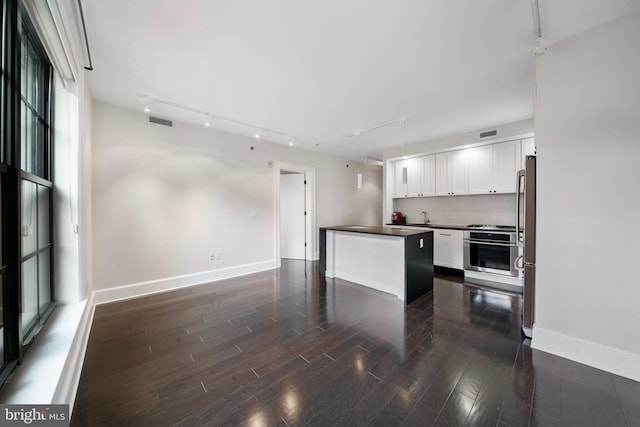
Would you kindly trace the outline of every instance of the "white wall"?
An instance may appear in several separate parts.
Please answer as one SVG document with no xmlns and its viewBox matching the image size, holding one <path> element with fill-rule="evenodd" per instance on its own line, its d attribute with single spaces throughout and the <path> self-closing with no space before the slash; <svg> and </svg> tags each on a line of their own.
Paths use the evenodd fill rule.
<svg viewBox="0 0 640 427">
<path fill-rule="evenodd" d="M 55 262 L 55 298 L 58 302 L 67 303 L 80 301 L 82 297 L 79 284 L 79 236 L 74 229 L 74 225 L 79 224 L 78 210 L 79 202 L 79 177 L 78 132 L 79 119 L 78 98 L 71 90 L 75 88 L 75 84 L 69 83 L 66 89 L 56 75 L 55 82 L 55 116 L 54 175 L 53 180 L 55 185 L 53 190 Z"/>
<path fill-rule="evenodd" d="M 316 206 L 318 226 L 354 223 L 379 226 L 381 215 L 381 169 L 363 166 L 365 185 L 360 191 L 356 187 L 356 167 L 346 160 L 296 148 L 225 133 L 200 126 L 175 121 L 172 128 L 148 123 L 146 114 L 96 102 L 92 111 L 93 279 L 95 290 L 255 263 L 275 261 L 274 180 L 270 162 L 278 161 L 315 167 L 317 193 Z M 210 262 L 210 252 L 222 251 L 222 259 L 218 262 Z M 257 218 L 250 218 L 250 211 L 257 211 Z"/>
<path fill-rule="evenodd" d="M 636 270 L 640 257 L 640 189 L 640 48 L 640 11 L 621 19 L 550 46 L 546 54 L 537 60 L 537 104 L 535 112 L 535 128 L 538 162 L 538 207 L 537 286 L 534 339 L 536 347 L 639 380 L 640 376 L 640 308 L 640 288 Z"/>
<path fill-rule="evenodd" d="M 93 274 L 92 269 L 92 224 L 91 169 L 92 162 L 91 157 L 91 113 L 92 101 L 86 77 L 83 81 L 83 91 L 80 100 L 80 111 L 81 115 L 80 126 L 80 151 L 79 155 L 80 161 L 80 178 L 79 183 L 80 205 L 80 226 L 79 231 L 81 240 L 80 243 L 80 275 L 79 292 L 82 298 L 87 298 L 93 290 L 91 280 Z"/>
</svg>

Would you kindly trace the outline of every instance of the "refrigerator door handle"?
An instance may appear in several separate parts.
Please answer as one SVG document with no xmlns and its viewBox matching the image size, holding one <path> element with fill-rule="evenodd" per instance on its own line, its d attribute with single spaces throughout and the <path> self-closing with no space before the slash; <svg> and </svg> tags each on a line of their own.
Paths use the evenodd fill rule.
<svg viewBox="0 0 640 427">
<path fill-rule="evenodd" d="M 522 244 L 523 240 L 520 236 L 521 228 L 521 223 L 520 219 L 521 215 L 521 205 L 520 196 L 523 188 L 522 184 L 525 179 L 525 170 L 519 170 L 517 174 L 516 190 L 515 205 L 515 213 L 516 235 L 517 241 Z"/>
</svg>

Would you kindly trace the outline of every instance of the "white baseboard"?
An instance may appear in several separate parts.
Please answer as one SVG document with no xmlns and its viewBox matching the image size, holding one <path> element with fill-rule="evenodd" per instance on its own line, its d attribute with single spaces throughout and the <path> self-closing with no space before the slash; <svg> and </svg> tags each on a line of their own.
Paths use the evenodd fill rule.
<svg viewBox="0 0 640 427">
<path fill-rule="evenodd" d="M 84 310 L 79 320 L 77 329 L 51 402 L 53 403 L 70 404 L 70 413 L 72 413 L 78 388 L 81 373 L 96 305 L 114 301 L 122 300 L 210 282 L 250 274 L 275 268 L 275 261 L 273 260 L 205 272 L 151 281 L 113 288 L 94 291 L 87 300 Z"/>
<path fill-rule="evenodd" d="M 275 260 L 271 260 L 255 263 L 236 266 L 192 274 L 161 279 L 94 291 L 94 301 L 96 305 L 143 296 L 166 291 L 217 281 L 276 268 L 276 264 Z"/>
<path fill-rule="evenodd" d="M 533 331 L 532 347 L 559 356 L 596 368 L 640 382 L 640 355 L 571 336 L 566 335 L 553 331 L 538 327 L 534 324 Z"/>
</svg>

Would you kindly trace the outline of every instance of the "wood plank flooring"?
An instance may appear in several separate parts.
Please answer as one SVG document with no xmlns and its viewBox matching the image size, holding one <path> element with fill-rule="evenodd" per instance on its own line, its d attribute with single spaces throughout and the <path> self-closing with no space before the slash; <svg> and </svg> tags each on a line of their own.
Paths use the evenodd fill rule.
<svg viewBox="0 0 640 427">
<path fill-rule="evenodd" d="M 283 260 L 282 269 L 96 307 L 93 323 L 71 424 L 77 426 L 434 426 L 640 426 L 640 383 L 529 348 L 520 333 L 520 298 L 463 285 L 457 277 L 437 276 L 433 291 L 406 306 L 394 297 L 337 279 L 320 279 L 316 263 Z"/>
</svg>

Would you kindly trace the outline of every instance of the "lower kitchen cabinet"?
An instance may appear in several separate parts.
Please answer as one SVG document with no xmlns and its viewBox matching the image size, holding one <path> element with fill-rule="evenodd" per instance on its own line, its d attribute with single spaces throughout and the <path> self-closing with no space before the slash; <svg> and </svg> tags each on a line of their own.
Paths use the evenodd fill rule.
<svg viewBox="0 0 640 427">
<path fill-rule="evenodd" d="M 463 230 L 441 229 L 433 229 L 434 235 L 434 253 L 433 257 L 434 261 L 434 265 L 444 267 L 462 270 L 463 268 Z"/>
</svg>

